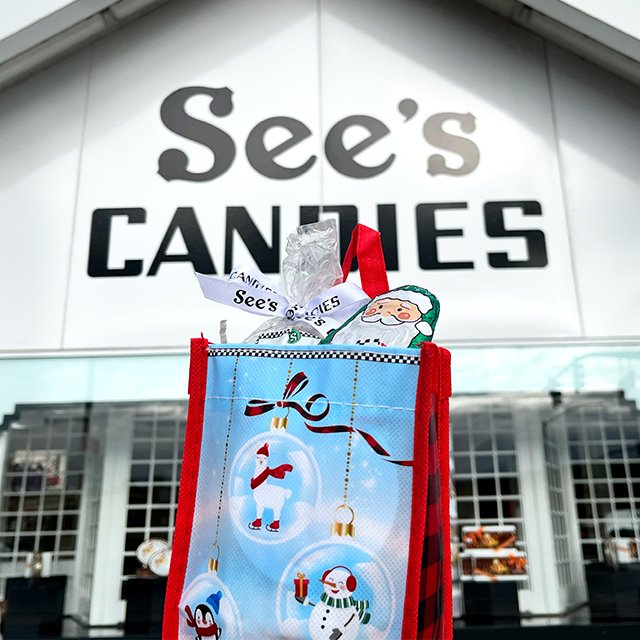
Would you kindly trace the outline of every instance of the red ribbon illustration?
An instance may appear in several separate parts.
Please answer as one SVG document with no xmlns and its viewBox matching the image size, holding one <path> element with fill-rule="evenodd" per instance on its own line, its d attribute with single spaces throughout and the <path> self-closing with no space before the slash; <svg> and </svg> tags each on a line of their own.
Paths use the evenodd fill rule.
<svg viewBox="0 0 640 640">
<path fill-rule="evenodd" d="M 269 412 L 277 407 L 296 410 L 306 421 L 317 422 L 323 419 L 329 414 L 330 404 L 325 395 L 320 393 L 312 395 L 303 406 L 297 402 L 288 399 L 298 394 L 308 385 L 309 379 L 302 371 L 293 376 L 285 388 L 283 399 L 275 402 L 258 399 L 251 399 L 245 408 L 244 414 L 248 416 L 258 416 Z M 320 434 L 333 433 L 359 433 L 375 453 L 387 459 L 386 461 L 401 466 L 413 466 L 413 460 L 388 460 L 389 454 L 372 435 L 360 429 L 346 425 L 313 426 L 305 422 L 306 428 L 312 432 Z M 327 401 L 323 410 L 318 413 L 312 413 L 313 405 L 320 399 Z"/>
<path fill-rule="evenodd" d="M 355 432 L 361 435 L 374 452 L 381 456 L 388 458 L 389 454 L 372 435 L 360 429 L 344 425 L 319 426 L 315 427 L 305 423 L 306 428 L 315 433 L 351 433 Z M 413 460 L 394 460 L 386 459 L 387 462 L 402 466 L 413 466 Z"/>
<path fill-rule="evenodd" d="M 261 415 L 270 411 L 277 407 L 296 410 L 304 419 L 314 422 L 321 420 L 328 414 L 330 407 L 328 400 L 323 394 L 315 394 L 308 399 L 304 407 L 300 404 L 294 401 L 290 401 L 289 398 L 298 394 L 306 387 L 309 381 L 307 377 L 303 372 L 298 372 L 287 384 L 283 395 L 283 399 L 276 402 L 272 402 L 258 399 L 253 399 L 248 402 L 244 413 L 248 416 L 254 416 Z M 327 401 L 326 407 L 320 413 L 311 413 L 313 406 L 319 399 L 323 399 Z"/>
</svg>

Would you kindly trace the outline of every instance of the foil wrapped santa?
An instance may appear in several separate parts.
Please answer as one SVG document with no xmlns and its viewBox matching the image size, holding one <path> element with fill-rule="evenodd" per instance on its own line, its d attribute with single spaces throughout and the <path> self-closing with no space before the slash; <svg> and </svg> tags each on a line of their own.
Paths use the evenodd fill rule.
<svg viewBox="0 0 640 640">
<path fill-rule="evenodd" d="M 418 347 L 424 342 L 431 341 L 439 313 L 440 307 L 438 299 L 428 290 L 414 285 L 406 285 L 377 296 L 359 310 L 339 327 L 331 332 L 322 340 L 320 344 L 349 344 L 383 346 Z"/>
</svg>

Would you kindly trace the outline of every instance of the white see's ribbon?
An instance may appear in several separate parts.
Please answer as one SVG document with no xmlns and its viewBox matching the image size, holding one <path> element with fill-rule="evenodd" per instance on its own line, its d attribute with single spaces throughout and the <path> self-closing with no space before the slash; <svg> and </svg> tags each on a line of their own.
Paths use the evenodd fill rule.
<svg viewBox="0 0 640 640">
<path fill-rule="evenodd" d="M 205 298 L 260 315 L 274 317 L 282 317 L 288 320 L 303 320 L 313 325 L 324 335 L 341 324 L 369 301 L 369 297 L 354 283 L 340 283 L 313 297 L 305 308 L 292 302 L 256 267 L 247 266 L 234 269 L 226 280 L 214 276 L 195 273 Z"/>
</svg>

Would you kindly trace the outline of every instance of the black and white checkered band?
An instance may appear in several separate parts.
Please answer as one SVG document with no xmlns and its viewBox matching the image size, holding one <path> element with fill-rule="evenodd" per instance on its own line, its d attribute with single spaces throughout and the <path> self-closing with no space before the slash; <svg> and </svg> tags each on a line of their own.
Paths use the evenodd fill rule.
<svg viewBox="0 0 640 640">
<path fill-rule="evenodd" d="M 289 335 L 292 331 L 292 329 L 284 329 L 278 331 L 266 332 L 259 335 L 258 341 L 264 339 L 275 339 L 283 337 L 285 335 Z M 304 331 L 297 330 L 302 337 L 317 338 L 318 336 L 312 334 Z"/>
<path fill-rule="evenodd" d="M 415 355 L 411 355 L 377 352 L 343 350 L 332 348 L 321 350 L 310 350 L 277 348 L 271 349 L 261 349 L 253 346 L 224 348 L 216 346 L 208 348 L 208 356 L 228 356 L 265 357 L 287 359 L 347 359 L 352 360 L 356 359 L 377 362 L 418 365 L 420 361 L 419 349 Z"/>
</svg>

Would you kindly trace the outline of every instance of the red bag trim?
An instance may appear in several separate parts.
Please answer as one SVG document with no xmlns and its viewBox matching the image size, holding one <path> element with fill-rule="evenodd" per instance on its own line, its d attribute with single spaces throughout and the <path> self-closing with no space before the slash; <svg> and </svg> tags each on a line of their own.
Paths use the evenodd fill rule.
<svg viewBox="0 0 640 640">
<path fill-rule="evenodd" d="M 204 338 L 191 339 L 191 346 L 188 391 L 190 397 L 184 447 L 183 462 L 180 481 L 178 508 L 173 544 L 173 552 L 165 599 L 162 639 L 167 640 L 174 640 L 178 638 L 179 618 L 179 605 L 182 594 L 187 567 L 196 497 L 202 437 L 207 378 L 208 352 L 209 341 Z"/>
<path fill-rule="evenodd" d="M 417 638 L 423 549 L 425 532 L 428 489 L 428 476 L 429 430 L 431 407 L 431 400 L 435 378 L 437 386 L 438 358 L 438 347 L 432 343 L 424 343 L 421 348 L 420 368 L 416 392 L 416 403 L 414 429 L 414 469 L 412 493 L 412 505 L 404 612 L 401 638 Z"/>
<path fill-rule="evenodd" d="M 450 473 L 449 398 L 452 392 L 451 387 L 451 353 L 445 349 L 440 349 L 439 391 L 438 406 L 438 440 L 442 518 L 444 539 L 443 540 L 443 556 L 441 581 L 443 590 L 442 637 L 447 640 L 453 638 L 452 568 L 451 561 L 450 516 Z"/>
<path fill-rule="evenodd" d="M 359 223 L 354 230 L 342 264 L 343 276 L 343 281 L 346 281 L 354 258 L 358 258 L 358 265 L 360 273 L 362 288 L 368 296 L 372 298 L 389 291 L 389 288 L 383 250 L 379 232 Z"/>
</svg>

